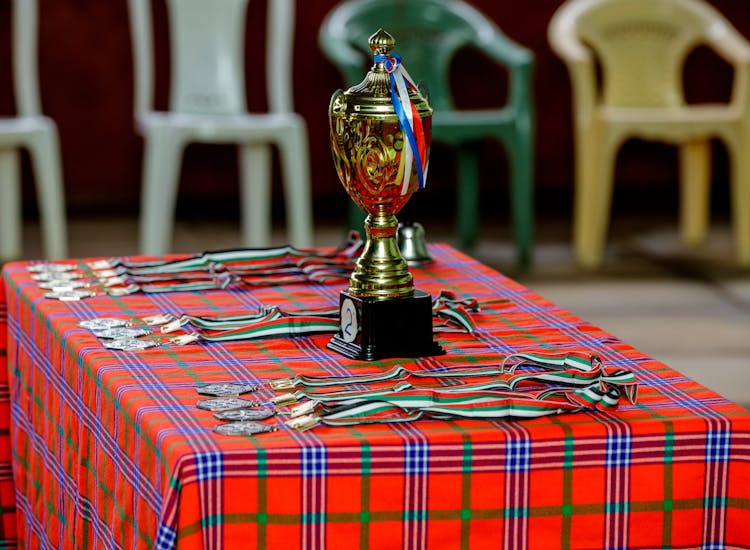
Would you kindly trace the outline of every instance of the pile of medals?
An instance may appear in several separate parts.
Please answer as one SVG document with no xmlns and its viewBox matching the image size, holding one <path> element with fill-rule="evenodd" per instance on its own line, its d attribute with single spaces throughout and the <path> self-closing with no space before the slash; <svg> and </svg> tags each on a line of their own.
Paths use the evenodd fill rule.
<svg viewBox="0 0 750 550">
<path fill-rule="evenodd" d="M 269 338 L 285 338 L 323 334 L 335 334 L 339 329 L 339 308 L 286 311 L 277 305 L 263 306 L 255 313 L 219 317 L 208 316 L 159 314 L 132 320 L 112 317 L 94 318 L 79 322 L 79 326 L 89 330 L 100 339 L 105 348 L 127 351 L 137 351 L 161 345 L 184 345 L 200 341 L 213 342 L 247 341 Z M 441 291 L 433 301 L 434 332 L 458 332 L 471 333 L 477 328 L 472 314 L 480 310 L 476 299 L 458 297 L 451 291 Z"/>
<path fill-rule="evenodd" d="M 241 395 L 256 391 L 258 386 L 234 383 L 211 383 L 200 385 L 196 388 L 197 393 L 203 396 L 211 396 L 211 398 L 198 401 L 196 407 L 202 410 L 210 411 L 216 419 L 224 422 L 214 427 L 214 432 L 223 435 L 251 435 L 276 431 L 276 426 L 259 422 L 273 417 L 276 413 L 275 409 L 263 407 L 257 402 L 240 397 Z"/>
<path fill-rule="evenodd" d="M 340 282 L 349 278 L 363 243 L 357 232 L 351 232 L 347 240 L 333 251 L 302 250 L 291 246 L 261 249 L 240 249 L 208 252 L 173 261 L 130 261 L 121 258 L 94 261 L 83 264 L 42 263 L 29 265 L 28 269 L 35 273 L 31 276 L 46 292 L 44 297 L 65 301 L 78 300 L 101 294 L 121 296 L 137 293 L 155 293 L 249 287 L 313 282 L 318 283 Z"/>
<path fill-rule="evenodd" d="M 317 377 L 300 375 L 295 377 L 270 381 L 271 388 L 281 393 L 272 400 L 277 406 L 292 405 L 286 426 L 302 431 L 321 425 L 344 426 L 363 424 L 412 422 L 421 419 L 457 419 L 464 418 L 491 421 L 532 418 L 569 412 L 607 410 L 616 408 L 622 396 L 631 403 L 636 402 L 637 388 L 635 376 L 629 371 L 614 367 L 604 367 L 597 356 L 582 354 L 519 353 L 506 357 L 499 366 L 461 366 L 422 370 L 411 370 L 399 365 L 386 372 L 362 375 Z"/>
</svg>

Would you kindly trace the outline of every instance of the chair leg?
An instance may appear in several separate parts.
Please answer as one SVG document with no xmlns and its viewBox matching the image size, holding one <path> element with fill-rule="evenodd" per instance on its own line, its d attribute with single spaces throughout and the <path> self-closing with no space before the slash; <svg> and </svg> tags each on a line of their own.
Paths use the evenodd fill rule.
<svg viewBox="0 0 750 550">
<path fill-rule="evenodd" d="M 680 215 L 681 237 L 686 244 L 693 245 L 700 244 L 705 238 L 708 226 L 709 208 L 710 163 L 711 159 L 710 142 L 706 140 L 696 140 L 681 145 L 679 149 L 680 163 L 681 192 L 680 197 Z"/>
<path fill-rule="evenodd" d="M 19 164 L 19 152 L 17 148 L 0 149 L 0 264 L 4 260 L 12 260 L 20 258 L 22 251 L 22 238 L 21 202 Z"/>
<path fill-rule="evenodd" d="M 53 126 L 34 135 L 28 144 L 36 185 L 45 254 L 47 258 L 59 259 L 67 256 L 67 232 L 59 144 L 56 128 Z"/>
<path fill-rule="evenodd" d="M 287 139 L 279 141 L 279 146 L 281 161 L 284 177 L 284 189 L 287 223 L 291 244 L 297 247 L 304 248 L 312 247 L 314 242 L 313 227 L 311 190 L 309 166 L 309 157 L 306 130 L 305 125 L 299 125 L 291 130 Z"/>
<path fill-rule="evenodd" d="M 479 219 L 479 187 L 478 152 L 475 145 L 463 145 L 458 148 L 457 155 L 457 231 L 461 248 L 468 249 L 475 245 L 478 237 Z"/>
<path fill-rule="evenodd" d="M 736 255 L 738 265 L 744 268 L 750 267 L 750 159 L 747 154 L 750 143 L 750 131 L 745 131 L 742 135 L 731 154 L 731 164 L 732 168 L 731 183 L 732 210 Z"/>
<path fill-rule="evenodd" d="M 140 232 L 140 253 L 148 255 L 162 255 L 170 251 L 172 244 L 172 238 L 177 190 L 182 159 L 183 141 L 176 133 L 168 131 L 155 131 L 144 136 L 143 181 L 142 186 Z"/>
<path fill-rule="evenodd" d="M 241 191 L 241 212 L 243 244 L 249 247 L 266 247 L 270 245 L 271 237 L 271 147 L 266 144 L 249 144 L 239 146 Z"/>
<path fill-rule="evenodd" d="M 576 179 L 573 238 L 575 256 L 580 266 L 587 268 L 595 268 L 601 265 L 609 221 L 617 146 L 612 140 L 602 139 L 597 132 L 591 132 L 587 137 L 584 150 L 577 151 L 577 165 L 578 173 Z"/>
<path fill-rule="evenodd" d="M 509 153 L 508 158 L 510 173 L 510 190 L 511 196 L 513 233 L 517 251 L 517 263 L 519 268 L 526 269 L 530 267 L 532 260 L 534 233 L 533 186 L 533 164 L 531 139 L 519 139 L 509 145 Z"/>
</svg>

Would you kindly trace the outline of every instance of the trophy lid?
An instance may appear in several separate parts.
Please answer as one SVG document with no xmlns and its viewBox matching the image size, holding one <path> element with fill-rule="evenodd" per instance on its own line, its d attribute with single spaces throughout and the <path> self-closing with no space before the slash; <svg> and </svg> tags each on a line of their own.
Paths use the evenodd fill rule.
<svg viewBox="0 0 750 550">
<path fill-rule="evenodd" d="M 393 66 L 401 62 L 397 56 L 390 57 L 395 45 L 395 39 L 384 29 L 380 29 L 369 38 L 369 46 L 374 56 L 375 62 L 361 83 L 348 89 L 344 93 L 346 100 L 340 107 L 344 107 L 346 115 L 355 117 L 398 118 L 392 102 L 390 79 Z M 432 110 L 426 98 L 416 88 L 408 87 L 409 98 L 416 108 L 421 118 L 432 116 Z"/>
</svg>

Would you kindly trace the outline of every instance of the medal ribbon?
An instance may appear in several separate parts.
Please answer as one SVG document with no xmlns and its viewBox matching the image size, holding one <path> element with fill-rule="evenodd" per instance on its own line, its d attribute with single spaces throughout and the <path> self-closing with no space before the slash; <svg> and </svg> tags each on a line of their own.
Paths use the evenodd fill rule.
<svg viewBox="0 0 750 550">
<path fill-rule="evenodd" d="M 356 231 L 351 231 L 344 242 L 330 253 L 324 253 L 314 249 L 301 249 L 288 245 L 278 247 L 251 249 L 232 249 L 206 252 L 178 260 L 168 261 L 153 261 L 135 262 L 119 260 L 100 261 L 89 264 L 92 269 L 112 269 L 118 267 L 123 268 L 122 274 L 139 275 L 178 273 L 201 271 L 213 272 L 224 267 L 232 267 L 236 269 L 258 270 L 265 268 L 297 266 L 298 261 L 304 259 L 320 259 L 322 264 L 324 259 L 339 258 L 354 258 L 363 246 L 363 242 Z"/>
<path fill-rule="evenodd" d="M 412 169 L 412 164 L 415 160 L 418 180 L 418 189 L 424 189 L 427 169 L 427 160 L 425 138 L 422 122 L 416 107 L 409 96 L 409 90 L 417 91 L 417 87 L 403 65 L 400 56 L 395 54 L 388 56 L 381 54 L 374 54 L 375 63 L 383 63 L 385 69 L 389 75 L 391 100 L 399 122 L 399 127 L 402 131 L 404 136 L 404 155 L 402 159 L 403 175 L 401 190 L 402 196 L 408 192 Z"/>
<path fill-rule="evenodd" d="M 335 333 L 340 329 L 339 312 L 338 308 L 288 311 L 282 309 L 278 306 L 266 306 L 256 313 L 222 317 L 182 315 L 166 323 L 161 329 L 162 333 L 168 333 L 190 324 L 200 330 L 189 334 L 195 336 L 191 341 L 198 339 L 214 341 L 250 340 L 271 337 L 289 337 L 331 333 Z M 443 323 L 434 327 L 435 332 L 447 331 L 454 332 L 458 331 L 469 332 L 474 331 L 475 325 L 468 312 L 456 315 L 464 307 L 460 301 L 454 298 L 453 301 L 437 300 L 433 303 L 433 317 Z"/>
<path fill-rule="evenodd" d="M 419 371 L 410 371 L 399 365 L 384 373 L 346 377 L 303 377 L 272 381 L 271 386 L 276 389 L 287 389 L 299 386 L 309 386 L 275 398 L 276 403 L 290 403 L 305 397 L 310 400 L 294 408 L 288 425 L 300 429 L 307 429 L 321 422 L 331 425 L 349 425 L 363 423 L 412 421 L 422 417 L 437 418 L 475 418 L 492 420 L 511 417 L 528 418 L 579 410 L 609 409 L 617 406 L 622 395 L 633 404 L 637 397 L 637 386 L 634 374 L 619 368 L 604 368 L 597 356 L 582 354 L 550 354 L 524 353 L 507 357 L 500 367 L 457 367 Z M 416 387 L 408 381 L 409 377 L 458 379 L 476 376 L 495 376 L 500 378 L 461 385 L 445 385 L 433 383 L 431 387 Z M 362 390 L 341 389 L 341 385 L 381 383 L 393 379 L 394 384 Z M 554 386 L 542 391 L 519 391 L 518 387 L 525 382 Z M 514 373 L 517 366 L 530 364 L 541 367 L 543 372 Z M 510 358 L 522 358 L 523 362 L 506 369 L 505 364 Z"/>
<path fill-rule="evenodd" d="M 345 242 L 329 254 L 313 250 L 303 250 L 290 246 L 261 249 L 242 249 L 205 252 L 200 255 L 168 262 L 116 263 L 100 260 L 89 265 L 111 295 L 124 295 L 138 292 L 153 293 L 223 289 L 232 284 L 244 286 L 263 286 L 310 282 L 325 283 L 348 278 L 353 268 L 353 261 L 363 245 L 358 233 L 352 231 Z"/>
</svg>

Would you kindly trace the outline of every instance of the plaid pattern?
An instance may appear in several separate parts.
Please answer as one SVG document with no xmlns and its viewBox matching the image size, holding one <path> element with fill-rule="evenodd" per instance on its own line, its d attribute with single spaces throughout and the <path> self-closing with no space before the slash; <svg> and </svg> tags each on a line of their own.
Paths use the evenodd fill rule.
<svg viewBox="0 0 750 550">
<path fill-rule="evenodd" d="M 164 312 L 228 316 L 257 310 L 261 305 L 278 304 L 288 309 L 332 306 L 337 303 L 339 286 L 317 284 L 197 293 L 103 297 L 68 303 L 45 300 L 22 264 L 6 265 L 13 458 L 21 544 L 26 547 L 107 548 L 346 548 L 750 548 L 750 413 L 488 268 L 443 245 L 431 247 L 436 263 L 413 271 L 417 286 L 435 295 L 443 288 L 476 298 L 481 305 L 475 334 L 451 333 L 438 336 L 448 355 L 423 359 L 366 363 L 348 360 L 326 349 L 327 336 L 167 347 L 137 352 L 113 352 L 76 322 L 98 316 L 140 316 Z M 594 352 L 608 365 L 635 371 L 639 385 L 639 403 L 610 411 L 553 416 L 523 421 L 491 422 L 465 420 L 343 427 L 320 427 L 303 433 L 282 429 L 254 437 L 229 438 L 211 432 L 217 422 L 209 412 L 195 408 L 197 383 L 224 381 L 251 383 L 298 375 L 350 375 L 386 371 L 399 362 L 411 369 L 494 364 L 511 352 L 544 350 Z M 275 393 L 265 388 L 258 395 L 266 400 Z"/>
<path fill-rule="evenodd" d="M 7 368 L 7 317 L 4 282 L 0 277 L 0 548 L 16 548 L 17 544 L 15 504 L 15 492 L 12 469 L 11 449 L 9 433 L 10 416 L 9 411 L 9 398 Z"/>
</svg>

